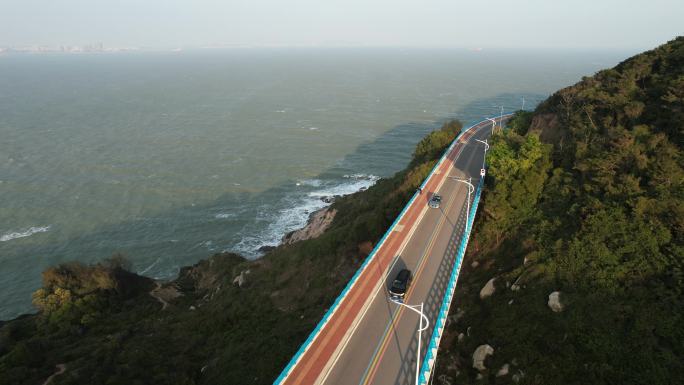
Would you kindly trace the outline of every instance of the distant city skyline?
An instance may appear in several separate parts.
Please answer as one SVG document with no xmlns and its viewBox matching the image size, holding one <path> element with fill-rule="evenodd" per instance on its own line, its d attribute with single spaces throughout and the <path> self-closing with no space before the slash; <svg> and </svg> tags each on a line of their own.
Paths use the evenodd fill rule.
<svg viewBox="0 0 684 385">
<path fill-rule="evenodd" d="M 681 17 L 684 13 L 684 2 L 672 0 L 631 1 L 609 0 L 544 1 L 540 0 L 519 1 L 499 0 L 465 3 L 443 0 L 408 1 L 404 0 L 291 0 L 237 0 L 231 1 L 209 0 L 155 0 L 139 1 L 71 0 L 59 2 L 46 2 L 39 0 L 6 0 L 0 18 L 0 47 L 48 47 L 101 45 L 109 47 L 160 49 L 243 46 L 256 47 L 292 47 L 375 46 L 487 48 L 548 48 L 571 49 L 579 48 L 641 50 L 656 46 L 684 33 Z"/>
</svg>

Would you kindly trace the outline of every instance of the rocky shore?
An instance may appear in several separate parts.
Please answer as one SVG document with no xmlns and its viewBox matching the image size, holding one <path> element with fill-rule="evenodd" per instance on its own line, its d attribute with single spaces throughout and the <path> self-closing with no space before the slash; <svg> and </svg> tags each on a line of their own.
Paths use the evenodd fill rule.
<svg viewBox="0 0 684 385">
<path fill-rule="evenodd" d="M 281 244 L 286 245 L 320 236 L 332 223 L 337 213 L 337 210 L 329 206 L 316 211 L 315 211 L 310 215 L 306 225 L 303 228 L 290 232 L 283 236 Z"/>
</svg>

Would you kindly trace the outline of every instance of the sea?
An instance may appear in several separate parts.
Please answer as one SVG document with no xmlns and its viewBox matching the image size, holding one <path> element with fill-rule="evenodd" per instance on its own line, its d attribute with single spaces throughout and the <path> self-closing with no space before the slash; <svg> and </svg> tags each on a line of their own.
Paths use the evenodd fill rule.
<svg viewBox="0 0 684 385">
<path fill-rule="evenodd" d="M 67 260 L 93 264 L 119 252 L 128 258 L 134 271 L 161 280 L 173 279 L 181 268 L 222 251 L 237 252 L 251 259 L 260 257 L 262 246 L 276 246 L 284 234 L 305 225 L 310 213 L 327 205 L 322 198 L 356 192 L 406 167 L 417 141 L 449 119 L 458 119 L 467 124 L 521 108 L 532 109 L 551 93 L 628 57 L 626 52 L 369 48 L 238 48 L 193 50 L 177 52 L 135 52 L 76 54 L 0 54 L 0 320 L 32 312 L 31 293 L 41 286 L 41 271 Z"/>
</svg>

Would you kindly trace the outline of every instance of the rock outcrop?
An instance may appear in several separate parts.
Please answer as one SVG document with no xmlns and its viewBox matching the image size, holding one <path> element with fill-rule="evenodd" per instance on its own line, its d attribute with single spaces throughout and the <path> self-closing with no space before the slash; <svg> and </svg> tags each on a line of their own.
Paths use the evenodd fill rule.
<svg viewBox="0 0 684 385">
<path fill-rule="evenodd" d="M 477 347 L 473 354 L 473 367 L 479 371 L 483 371 L 487 369 L 484 364 L 485 359 L 490 355 L 494 355 L 494 350 L 489 344 L 485 344 Z"/>
<path fill-rule="evenodd" d="M 160 282 L 156 282 L 156 288 L 149 292 L 150 295 L 162 304 L 162 310 L 165 310 L 169 306 L 169 302 L 182 295 L 174 285 L 163 285 Z"/>
<path fill-rule="evenodd" d="M 503 365 L 496 374 L 496 377 L 500 377 L 508 375 L 510 366 L 507 362 L 506 364 Z"/>
<path fill-rule="evenodd" d="M 337 212 L 337 210 L 327 207 L 313 212 L 310 216 L 307 225 L 300 229 L 291 232 L 285 235 L 282 240 L 282 244 L 286 245 L 320 236 L 331 224 Z"/>
<path fill-rule="evenodd" d="M 481 300 L 491 296 L 495 291 L 495 288 L 494 283 L 496 279 L 497 278 L 491 278 L 481 290 L 479 295 L 480 295 Z"/>
<path fill-rule="evenodd" d="M 243 271 L 233 279 L 233 284 L 242 287 L 247 284 L 247 275 L 251 272 L 249 269 Z"/>
<path fill-rule="evenodd" d="M 518 373 L 514 374 L 513 373 L 512 379 L 514 383 L 519 383 L 522 378 L 524 378 L 525 375 L 523 371 L 522 370 L 518 370 Z"/>
<path fill-rule="evenodd" d="M 534 117 L 529 128 L 529 132 L 536 133 L 544 143 L 559 143 L 567 133 L 562 127 L 558 115 L 551 113 L 547 113 L 545 114 L 539 114 Z"/>
<path fill-rule="evenodd" d="M 277 248 L 275 247 L 277 246 L 268 245 L 264 245 L 266 246 L 262 246 L 257 250 L 261 253 L 268 253 Z"/>
<path fill-rule="evenodd" d="M 560 296 L 561 292 L 557 291 L 555 291 L 548 295 L 548 305 L 551 310 L 555 312 L 559 312 L 563 311 L 564 307 L 564 306 L 560 301 Z"/>
<path fill-rule="evenodd" d="M 325 196 L 320 198 L 324 203 L 330 204 L 334 203 L 334 202 L 337 197 L 338 196 Z"/>
<path fill-rule="evenodd" d="M 207 292 L 214 292 L 220 288 L 222 282 L 225 282 L 226 277 L 232 276 L 238 271 L 237 266 L 246 261 L 243 257 L 232 253 L 216 254 L 208 259 L 203 260 L 192 266 L 187 266 L 180 269 L 179 276 L 175 281 L 175 285 L 182 291 Z"/>
</svg>

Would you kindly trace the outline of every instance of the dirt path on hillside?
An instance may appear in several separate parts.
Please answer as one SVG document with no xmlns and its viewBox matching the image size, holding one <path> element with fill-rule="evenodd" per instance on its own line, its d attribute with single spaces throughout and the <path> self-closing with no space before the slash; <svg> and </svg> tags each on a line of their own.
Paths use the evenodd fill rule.
<svg viewBox="0 0 684 385">
<path fill-rule="evenodd" d="M 42 385 L 48 385 L 52 382 L 53 378 L 64 373 L 66 369 L 66 365 L 64 364 L 58 364 L 56 365 L 57 371 L 54 373 L 44 381 Z"/>
<path fill-rule="evenodd" d="M 149 292 L 150 295 L 157 300 L 162 304 L 162 309 L 160 310 L 164 310 L 168 307 L 169 303 L 159 295 L 159 290 L 161 290 L 162 286 L 163 285 L 159 282 L 155 282 L 156 286 L 154 289 Z"/>
</svg>

